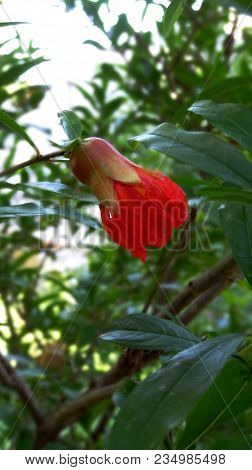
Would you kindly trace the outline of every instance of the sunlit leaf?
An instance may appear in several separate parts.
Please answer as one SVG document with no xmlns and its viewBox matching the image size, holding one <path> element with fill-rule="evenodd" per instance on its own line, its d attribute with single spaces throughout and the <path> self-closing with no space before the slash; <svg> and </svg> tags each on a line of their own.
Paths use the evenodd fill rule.
<svg viewBox="0 0 252 470">
<path fill-rule="evenodd" d="M 24 128 L 19 125 L 16 121 L 5 112 L 2 110 L 0 110 L 0 122 L 7 127 L 12 131 L 17 134 L 29 143 L 35 150 L 38 155 L 40 153 L 36 145 L 24 129 Z"/>
<path fill-rule="evenodd" d="M 164 36 L 167 38 L 171 32 L 173 28 L 175 23 L 179 18 L 181 15 L 183 11 L 183 0 L 172 0 L 165 13 L 163 22 L 163 26 Z"/>
<path fill-rule="evenodd" d="M 81 132 L 82 134 L 83 127 L 82 123 L 78 117 L 74 112 L 65 110 L 66 111 L 59 112 L 58 115 L 60 119 L 60 122 L 68 138 L 71 140 L 79 139 L 81 136 Z"/>
<path fill-rule="evenodd" d="M 40 57 L 35 59 L 30 59 L 20 63 L 18 63 L 10 67 L 5 71 L 1 71 L 0 78 L 0 86 L 4 86 L 14 82 L 19 79 L 19 77 L 30 69 L 38 65 L 46 60 L 42 57 Z"/>
</svg>

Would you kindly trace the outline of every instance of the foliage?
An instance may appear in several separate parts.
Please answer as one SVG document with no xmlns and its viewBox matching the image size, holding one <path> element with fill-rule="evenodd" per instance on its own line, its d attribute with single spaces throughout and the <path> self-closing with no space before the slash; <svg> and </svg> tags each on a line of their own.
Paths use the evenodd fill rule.
<svg viewBox="0 0 252 470">
<path fill-rule="evenodd" d="M 0 448 L 30 449 L 34 447 L 73 449 L 133 449 L 186 449 L 251 448 L 251 332 L 252 232 L 251 109 L 252 97 L 251 62 L 252 40 L 251 28 L 240 28 L 240 40 L 235 35 L 239 13 L 249 7 L 247 1 L 203 2 L 199 11 L 192 10 L 191 2 L 162 2 L 145 0 L 143 19 L 157 10 L 161 19 L 148 30 L 136 31 L 124 12 L 118 16 L 116 23 L 107 31 L 103 19 L 103 7 L 109 3 L 105 0 L 82 0 L 83 10 L 120 58 L 115 64 L 105 62 L 97 69 L 91 83 L 72 84 L 79 92 L 79 104 L 71 110 L 61 111 L 59 117 L 67 139 L 51 156 L 42 157 L 30 137 L 29 126 L 21 126 L 20 118 L 27 112 L 37 109 L 47 90 L 45 86 L 27 84 L 21 74 L 44 61 L 32 44 L 25 52 L 18 37 L 8 43 L 10 51 L 2 54 L 0 60 L 0 146 L 4 151 L 1 163 L 0 198 L 1 249 L 0 254 L 0 407 Z M 189 224 L 174 232 L 172 242 L 161 251 L 150 250 L 147 264 L 142 264 L 105 237 L 95 208 L 97 201 L 85 187 L 75 181 L 69 170 L 68 152 L 84 137 L 92 135 L 106 138 L 136 163 L 162 171 L 182 186 L 187 195 L 191 210 Z M 37 157 L 12 173 L 13 164 L 26 160 L 19 155 L 20 143 L 23 138 L 36 148 Z M 104 44 L 89 38 L 83 46 L 83 50 L 107 49 Z M 75 0 L 64 0 L 66 11 L 75 7 Z M 240 268 L 241 273 L 232 257 L 225 258 L 231 251 Z M 35 401 L 29 399 L 29 389 Z"/>
</svg>

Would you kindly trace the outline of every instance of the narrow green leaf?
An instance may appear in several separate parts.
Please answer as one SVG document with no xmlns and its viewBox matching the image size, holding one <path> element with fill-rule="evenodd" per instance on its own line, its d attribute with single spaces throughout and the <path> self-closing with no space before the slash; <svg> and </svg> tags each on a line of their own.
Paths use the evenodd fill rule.
<svg viewBox="0 0 252 470">
<path fill-rule="evenodd" d="M 225 366 L 218 376 L 215 384 L 210 387 L 207 391 L 200 399 L 187 420 L 185 429 L 175 448 L 182 449 L 188 449 L 206 433 L 217 421 L 226 416 L 233 417 L 236 411 L 242 412 L 248 407 L 252 407 L 252 376 L 247 366 L 236 359 L 232 359 Z M 243 358 L 243 352 L 248 349 L 246 348 L 238 354 Z"/>
<path fill-rule="evenodd" d="M 166 38 L 169 36 L 173 28 L 175 23 L 179 18 L 181 15 L 183 11 L 183 0 L 172 0 L 165 13 L 163 23 L 163 33 Z"/>
<path fill-rule="evenodd" d="M 82 122 L 74 112 L 65 110 L 59 113 L 58 112 L 59 119 L 60 117 L 60 122 L 68 138 L 71 140 L 80 139 L 83 128 Z"/>
<path fill-rule="evenodd" d="M 245 148 L 251 152 L 252 152 L 252 110 L 242 105 L 231 103 L 220 104 L 210 100 L 206 100 L 202 101 L 199 101 L 190 107 L 189 110 L 205 118 L 217 128 L 230 137 L 235 140 Z"/>
<path fill-rule="evenodd" d="M 36 145 L 24 129 L 24 128 L 17 124 L 15 120 L 11 117 L 4 111 L 0 109 L 0 122 L 11 130 L 17 134 L 29 143 L 35 150 L 38 155 L 40 154 L 40 153 Z"/>
<path fill-rule="evenodd" d="M 205 172 L 221 178 L 225 181 L 242 186 L 252 188 L 252 176 L 251 165 L 242 153 L 233 146 L 219 138 L 207 132 L 190 132 L 179 129 L 170 124 L 166 123 L 155 128 L 151 131 L 136 137 L 131 140 L 141 142 L 147 147 L 165 154 L 179 161 L 193 166 Z"/>
<path fill-rule="evenodd" d="M 235 258 L 241 270 L 248 281 L 252 286 L 252 208 L 247 206 L 226 204 L 219 209 L 220 221 L 223 231 L 231 246 L 234 258 Z"/>
<path fill-rule="evenodd" d="M 19 22 L 13 21 L 15 22 L 0 22 L 0 27 L 5 27 L 17 25 L 22 24 L 30 24 L 26 22 Z"/>
<path fill-rule="evenodd" d="M 106 48 L 96 41 L 92 40 L 86 40 L 82 43 L 85 44 L 90 45 L 95 47 L 100 50 L 106 50 Z"/>
<path fill-rule="evenodd" d="M 199 339 L 192 334 L 189 330 L 171 321 L 165 320 L 161 318 L 142 314 L 134 314 L 121 319 L 115 322 L 109 330 L 100 336 L 104 340 L 111 341 L 130 348 L 150 350 L 181 350 L 189 347 L 194 343 L 199 342 Z"/>
<path fill-rule="evenodd" d="M 85 225 L 94 229 L 99 228 L 99 224 L 95 219 L 90 216 L 84 215 L 80 212 L 70 207 L 66 207 L 54 206 L 47 207 L 33 203 L 27 203 L 19 205 L 4 207 L 0 207 L 0 218 L 7 218 L 19 216 L 22 217 L 47 216 L 51 215 L 60 217 L 65 218 L 78 223 Z"/>
<path fill-rule="evenodd" d="M 252 205 L 252 190 L 244 190 L 237 187 L 220 185 L 222 186 L 214 185 L 212 186 L 208 185 L 203 187 L 198 190 L 198 195 L 203 196 L 210 200 L 214 200 L 222 202 L 235 202 L 233 203 Z"/>
<path fill-rule="evenodd" d="M 20 76 L 30 69 L 40 64 L 41 63 L 46 61 L 47 60 L 42 57 L 38 57 L 40 58 L 26 60 L 25 62 L 14 65 L 7 70 L 3 72 L 1 70 L 0 79 L 0 86 L 5 86 L 18 80 Z"/>
<path fill-rule="evenodd" d="M 20 190 L 28 192 L 30 188 L 32 191 L 40 191 L 63 197 L 63 199 L 71 199 L 80 201 L 86 203 L 91 204 L 95 204 L 99 201 L 92 194 L 86 193 L 76 193 L 72 188 L 61 183 L 55 182 L 46 182 L 26 183 L 22 183 L 12 184 L 4 181 L 0 183 L 0 188 L 7 188 L 15 191 Z"/>
<path fill-rule="evenodd" d="M 109 449 L 160 449 L 166 433 L 182 422 L 191 411 L 203 393 L 207 390 L 230 356 L 236 349 L 244 336 L 231 334 L 214 338 L 195 345 L 177 354 L 160 369 L 137 386 L 126 400 L 116 420 L 110 436 Z"/>
</svg>

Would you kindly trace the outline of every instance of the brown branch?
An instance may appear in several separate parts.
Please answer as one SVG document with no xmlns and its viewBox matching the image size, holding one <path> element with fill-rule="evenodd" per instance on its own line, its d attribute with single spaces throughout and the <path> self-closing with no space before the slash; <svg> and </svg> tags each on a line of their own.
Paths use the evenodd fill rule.
<svg viewBox="0 0 252 470">
<path fill-rule="evenodd" d="M 191 322 L 198 314 L 200 312 L 213 300 L 224 290 L 230 286 L 234 281 L 242 277 L 238 269 L 236 271 L 234 268 L 233 272 L 230 271 L 228 275 L 222 279 L 200 295 L 182 314 L 180 317 L 181 323 L 187 324 Z"/>
<path fill-rule="evenodd" d="M 55 439 L 59 431 L 68 426 L 79 419 L 86 410 L 91 406 L 97 403 L 105 400 L 111 397 L 117 388 L 119 384 L 115 383 L 108 386 L 92 390 L 82 395 L 75 400 L 69 403 L 64 404 L 52 417 L 47 419 L 43 426 L 38 429 L 38 434 L 35 448 L 41 449 L 48 442 Z"/>
<path fill-rule="evenodd" d="M 56 157 L 62 156 L 65 154 L 65 150 L 57 150 L 59 151 L 52 152 L 49 154 L 37 156 L 31 159 L 11 167 L 1 172 L 0 173 L 0 177 L 7 176 L 14 172 L 15 172 L 23 168 L 36 164 L 54 161 L 52 159 Z"/>
<path fill-rule="evenodd" d="M 221 261 L 193 280 L 189 282 L 185 289 L 176 297 L 169 308 L 169 311 L 172 313 L 177 314 L 185 308 L 195 299 L 201 294 L 218 282 L 221 282 L 230 277 L 232 278 L 235 273 L 239 272 L 239 269 L 233 257 L 231 256 L 227 256 L 221 260 Z"/>
<path fill-rule="evenodd" d="M 235 34 L 238 24 L 238 16 L 236 15 L 233 22 L 232 27 L 232 29 L 230 33 L 226 38 L 223 44 L 223 52 L 225 59 L 227 65 L 229 65 L 230 58 L 233 52 L 233 48 L 235 40 Z"/>
<path fill-rule="evenodd" d="M 39 404 L 35 398 L 33 393 L 27 385 L 17 374 L 15 370 L 9 363 L 5 357 L 0 353 L 0 379 L 3 384 L 4 385 L 11 388 L 15 390 L 21 399 L 25 406 L 29 411 L 37 426 L 39 426 L 43 423 L 45 419 Z"/>
</svg>

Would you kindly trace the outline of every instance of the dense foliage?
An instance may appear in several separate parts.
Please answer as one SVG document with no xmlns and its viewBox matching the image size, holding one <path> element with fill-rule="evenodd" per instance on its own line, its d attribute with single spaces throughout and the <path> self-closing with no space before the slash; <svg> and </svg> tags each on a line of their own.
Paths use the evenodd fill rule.
<svg viewBox="0 0 252 470">
<path fill-rule="evenodd" d="M 41 157 L 36 145 L 29 136 L 29 127 L 20 126 L 20 117 L 38 107 L 48 89 L 44 85 L 31 86 L 22 80 L 22 73 L 44 61 L 31 44 L 26 51 L 21 42 L 0 56 L 0 146 L 5 158 L 1 158 L 0 187 L 1 262 L 0 267 L 0 447 L 7 449 L 55 448 L 60 449 L 251 449 L 252 441 L 251 317 L 252 249 L 252 133 L 252 29 L 243 25 L 244 15 L 252 13 L 247 0 L 214 2 L 205 0 L 197 11 L 190 1 L 142 1 L 142 19 L 158 9 L 161 19 L 148 31 L 136 31 L 125 14 L 121 13 L 108 31 L 103 20 L 104 11 L 110 13 L 108 0 L 82 0 L 83 11 L 99 30 L 101 41 L 87 40 L 85 47 L 91 53 L 105 49 L 108 42 L 119 58 L 115 64 L 105 62 L 99 67 L 90 83 L 71 84 L 79 90 L 79 105 L 68 111 L 61 112 L 59 118 L 66 133 L 66 141 L 52 148 L 53 155 Z M 190 210 L 189 222 L 174 233 L 170 244 L 161 250 L 149 250 L 147 263 L 142 263 L 108 239 L 100 225 L 96 199 L 85 186 L 75 180 L 69 169 L 69 153 L 80 140 L 91 135 L 107 139 L 131 160 L 147 168 L 159 169 L 179 184 L 187 194 Z M 35 160 L 13 170 L 22 140 L 30 144 Z M 62 4 L 67 11 L 75 7 L 75 0 L 65 0 Z M 0 30 L 14 25 L 0 23 Z"/>
</svg>

